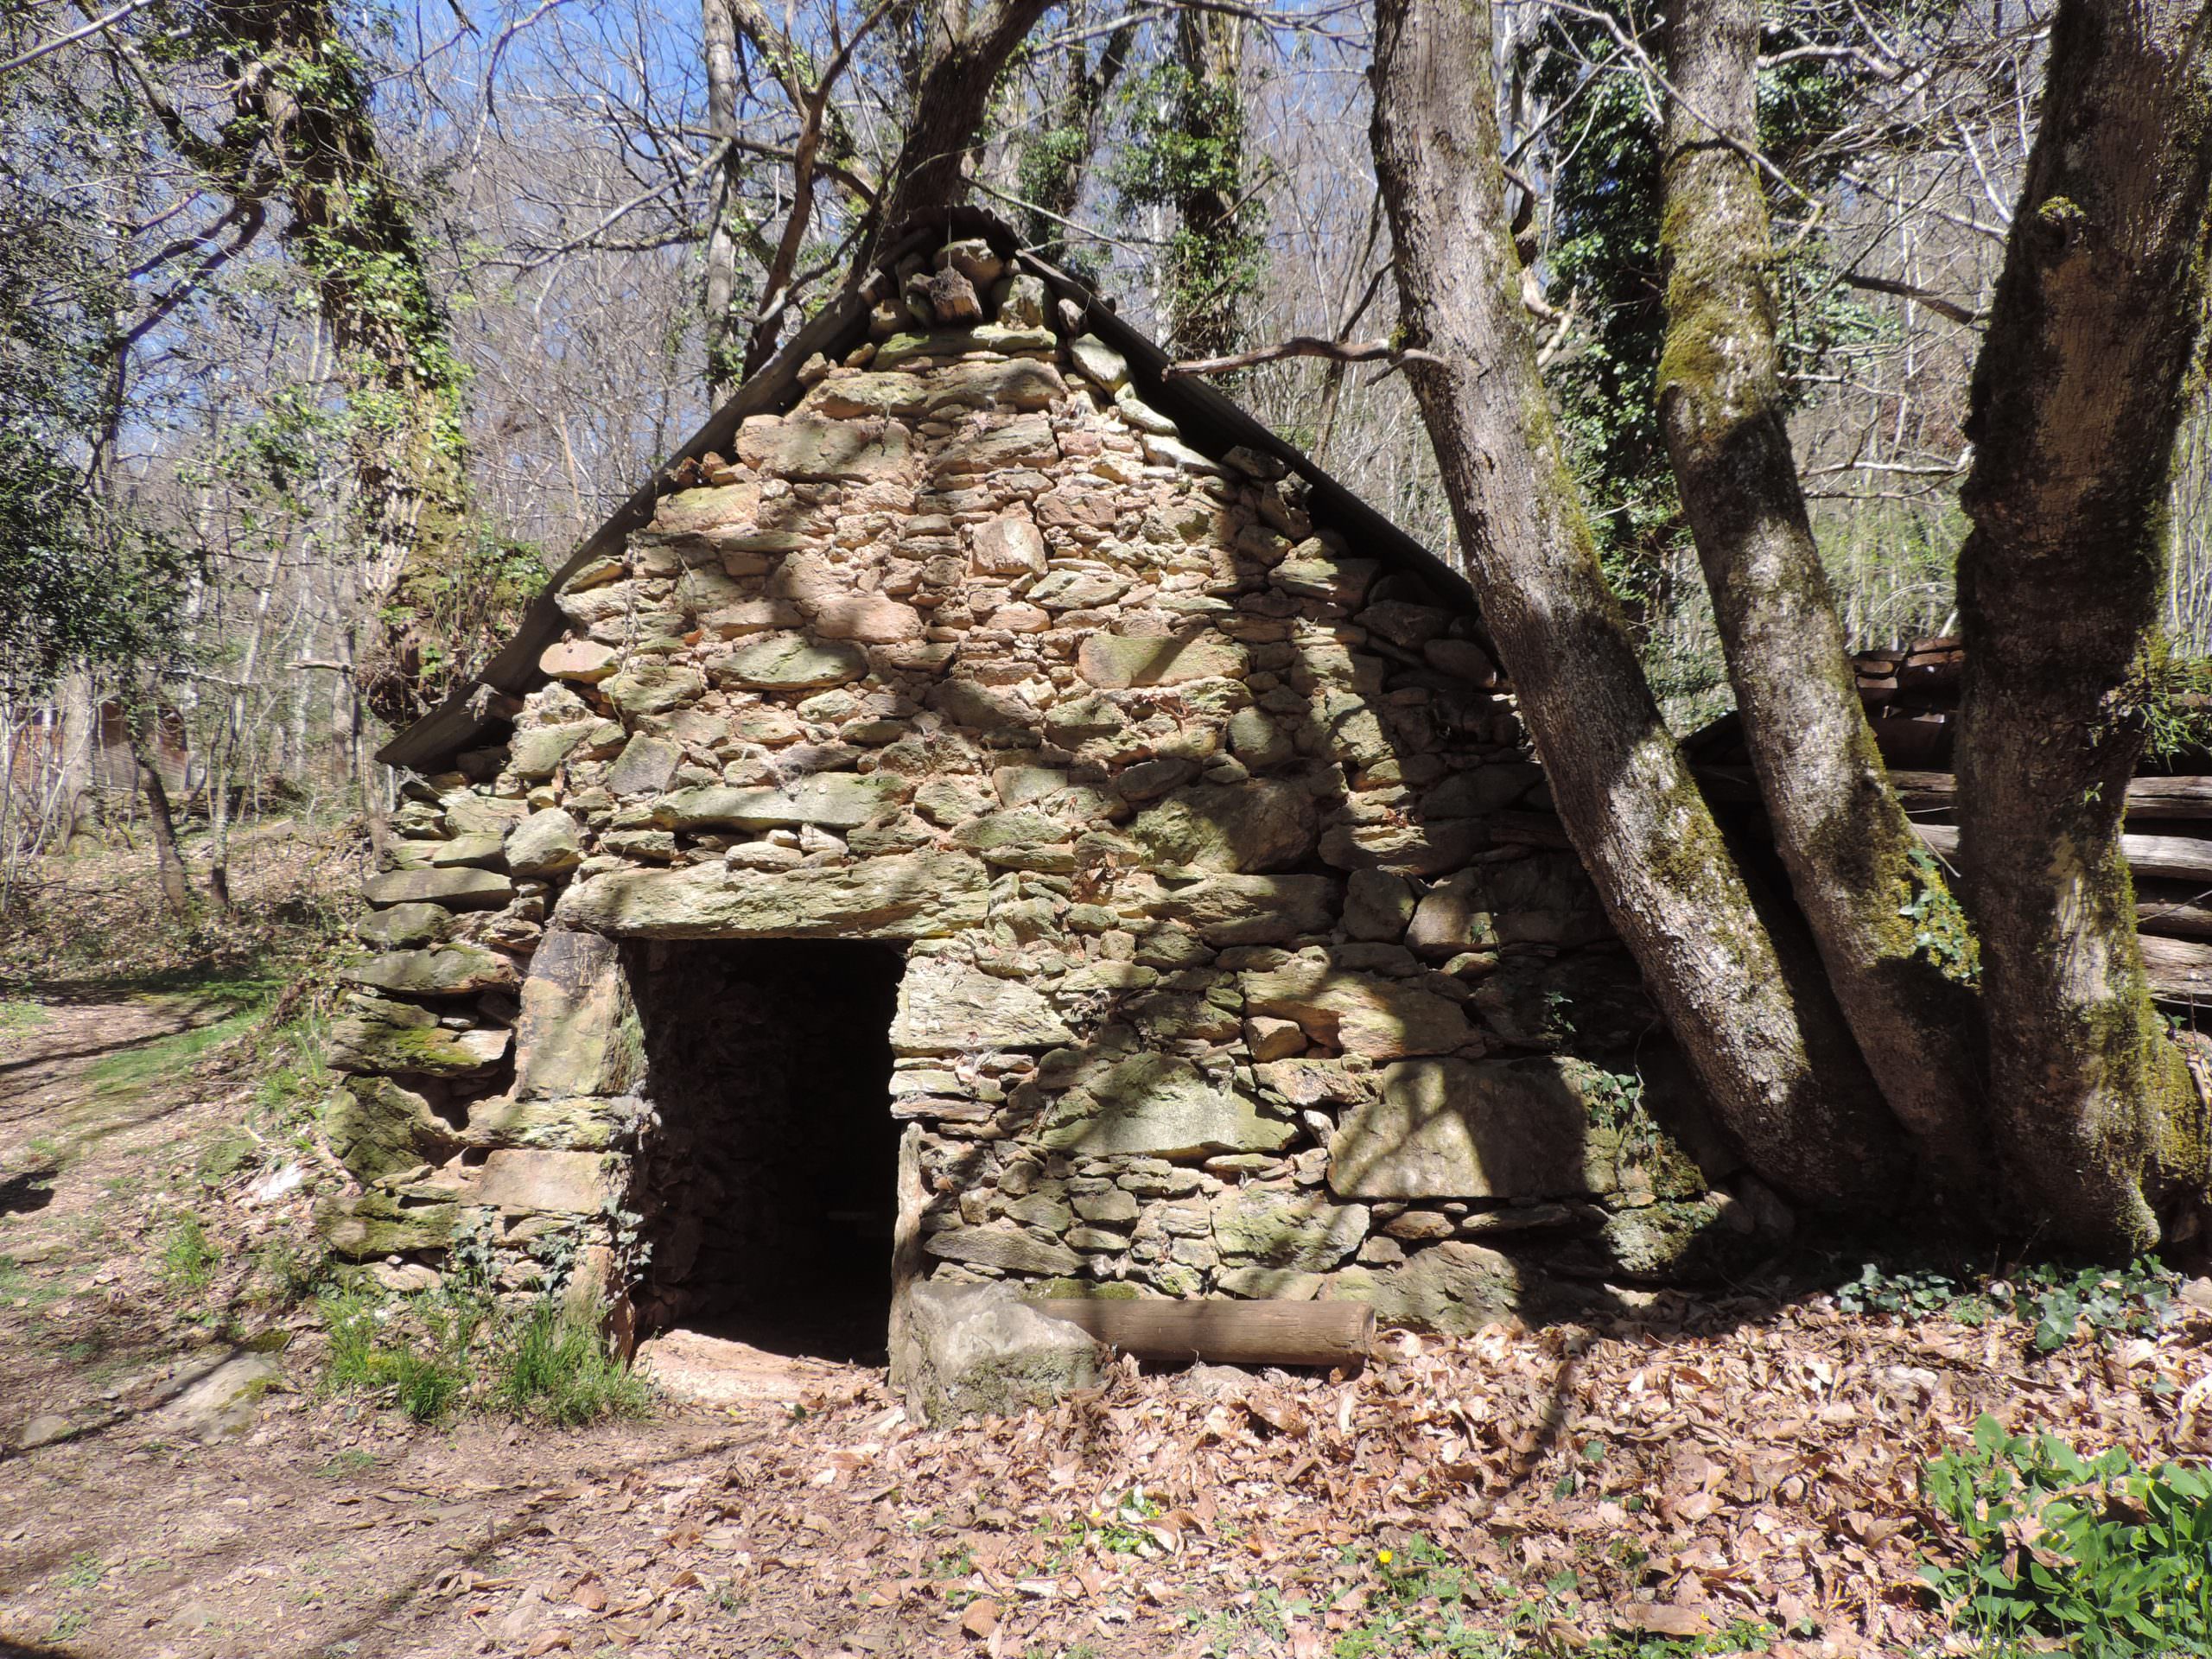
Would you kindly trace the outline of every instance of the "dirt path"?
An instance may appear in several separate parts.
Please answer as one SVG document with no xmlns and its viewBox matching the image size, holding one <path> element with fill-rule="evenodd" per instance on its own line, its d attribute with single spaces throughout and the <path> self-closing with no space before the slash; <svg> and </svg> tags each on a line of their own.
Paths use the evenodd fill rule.
<svg viewBox="0 0 2212 1659">
<path fill-rule="evenodd" d="M 313 1147 L 271 1132 L 237 1039 L 248 1021 L 219 1000 L 0 1006 L 0 1659 L 444 1659 L 462 1655 L 842 1659 L 1399 1659 L 1582 1650 L 1615 1659 L 1739 1651 L 1811 1656 L 1936 1651 L 1943 1637 L 1917 1570 L 1942 1543 L 1916 1489 L 1925 1459 L 1962 1446 L 1980 1412 L 2148 1461 L 2212 1454 L 2212 1288 L 2135 1333 L 2035 1353 L 2019 1319 L 1847 1316 L 1827 1298 L 1675 1302 L 1603 1328 L 1495 1326 L 1464 1343 L 1393 1337 L 1359 1378 L 1128 1372 L 1046 1414 L 937 1432 L 907 1425 L 874 1371 L 836 1365 L 737 1367 L 694 1340 L 663 1351 L 715 1404 L 669 1404 L 649 1421 L 569 1433 L 471 1416 L 439 1429 L 318 1387 L 319 1321 L 268 1291 L 308 1240 Z"/>
</svg>

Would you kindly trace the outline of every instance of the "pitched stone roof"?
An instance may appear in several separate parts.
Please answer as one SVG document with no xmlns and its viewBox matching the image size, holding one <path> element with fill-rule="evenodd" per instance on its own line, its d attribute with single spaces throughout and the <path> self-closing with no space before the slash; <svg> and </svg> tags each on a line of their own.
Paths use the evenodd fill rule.
<svg viewBox="0 0 2212 1659">
<path fill-rule="evenodd" d="M 505 647 L 443 704 L 399 734 L 378 753 L 385 763 L 423 772 L 440 771 L 505 723 L 502 708 L 546 681 L 538 659 L 568 626 L 555 598 L 569 577 L 595 559 L 618 553 L 629 533 L 645 527 L 683 463 L 727 452 L 747 416 L 785 411 L 802 396 L 801 367 L 818 354 L 836 361 L 868 338 L 869 310 L 897 286 L 892 271 L 906 258 L 956 240 L 982 237 L 1017 270 L 1043 279 L 1052 297 L 1078 308 L 1083 331 L 1096 334 L 1123 356 L 1142 400 L 1174 420 L 1185 442 L 1216 460 L 1239 447 L 1277 460 L 1309 485 L 1312 513 L 1353 543 L 1360 555 L 1419 576 L 1446 606 L 1474 611 L 1474 595 L 1465 578 L 1210 383 L 1196 378 L 1165 378 L 1172 357 L 1081 282 L 1020 250 L 1012 228 L 984 210 L 963 207 L 910 227 L 887 243 L 869 280 L 842 289 L 760 372 L 748 380 L 555 572 Z"/>
</svg>

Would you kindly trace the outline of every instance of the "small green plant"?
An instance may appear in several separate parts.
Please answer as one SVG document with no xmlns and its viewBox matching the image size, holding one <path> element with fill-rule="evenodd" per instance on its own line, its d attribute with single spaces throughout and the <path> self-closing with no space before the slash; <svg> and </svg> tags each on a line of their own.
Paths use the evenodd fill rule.
<svg viewBox="0 0 2212 1659">
<path fill-rule="evenodd" d="M 572 1317 L 550 1299 L 537 1303 L 505 1334 L 491 1391 L 494 1405 L 517 1416 L 543 1420 L 564 1427 L 580 1426 L 608 1418 L 639 1418 L 650 1414 L 652 1391 L 645 1378 L 610 1353 L 599 1319 Z"/>
<path fill-rule="evenodd" d="M 373 1468 L 377 1461 L 375 1454 L 363 1448 L 347 1448 L 339 1452 L 324 1465 L 315 1472 L 323 1478 L 345 1479 L 359 1476 Z"/>
<path fill-rule="evenodd" d="M 173 1221 L 166 1233 L 161 1252 L 159 1268 L 161 1278 L 175 1290 L 200 1291 L 211 1282 L 221 1254 L 198 1215 L 188 1212 Z"/>
<path fill-rule="evenodd" d="M 2180 1279 L 2155 1257 L 2144 1257 L 2119 1269 L 2069 1268 L 2040 1263 L 2020 1274 L 2019 1298 L 2023 1317 L 2032 1320 L 2031 1340 L 2037 1351 L 2053 1351 L 2070 1341 L 2084 1322 L 2101 1338 L 2152 1331 L 2164 1323 Z"/>
<path fill-rule="evenodd" d="M 321 1278 L 322 1262 L 317 1255 L 282 1236 L 268 1240 L 255 1255 L 255 1276 L 257 1292 L 262 1300 L 279 1308 L 290 1308 L 302 1304 L 312 1295 Z"/>
<path fill-rule="evenodd" d="M 106 1575 L 106 1565 L 96 1553 L 86 1551 L 74 1554 L 67 1563 L 62 1575 L 63 1587 L 73 1590 L 88 1589 L 99 1584 Z"/>
<path fill-rule="evenodd" d="M 1854 1314 L 1886 1313 L 1907 1317 L 1925 1317 L 1944 1313 L 1968 1294 L 1964 1287 L 1944 1273 L 1924 1270 L 1886 1270 L 1871 1261 L 1864 1264 L 1858 1276 L 1834 1292 L 1835 1301 L 1840 1309 Z"/>
<path fill-rule="evenodd" d="M 1911 871 L 1909 891 L 1896 913 L 1913 925 L 1912 948 L 1947 977 L 1963 984 L 1975 983 L 1979 974 L 1979 951 L 1965 912 L 1944 880 L 1941 865 L 1932 852 L 1916 847 L 1909 855 Z"/>
<path fill-rule="evenodd" d="M 2212 1471 L 2169 1463 L 2145 1471 L 2118 1448 L 2088 1459 L 2053 1434 L 2013 1435 L 1986 1414 L 1975 1423 L 1971 1449 L 1931 1460 L 1921 1472 L 1922 1495 L 1959 1539 L 1956 1561 L 1924 1567 L 1923 1574 L 1961 1630 L 1980 1641 L 2005 1648 L 2056 1641 L 2080 1659 L 2212 1653 Z"/>
<path fill-rule="evenodd" d="M 329 1384 L 336 1389 L 361 1390 L 384 1395 L 416 1421 L 442 1421 L 459 1407 L 468 1389 L 467 1351 L 484 1319 L 481 1308 L 473 1304 L 422 1298 L 404 1311 L 357 1292 L 332 1292 L 321 1297 L 318 1306 L 330 1338 Z"/>
</svg>

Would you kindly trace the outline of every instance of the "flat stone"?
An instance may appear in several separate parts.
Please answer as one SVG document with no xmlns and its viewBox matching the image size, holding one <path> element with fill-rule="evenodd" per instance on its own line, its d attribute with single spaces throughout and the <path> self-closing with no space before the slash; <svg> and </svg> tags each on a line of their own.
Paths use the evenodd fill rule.
<svg viewBox="0 0 2212 1659">
<path fill-rule="evenodd" d="M 1354 870 L 1348 877 L 1343 919 L 1346 933 L 1356 941 L 1395 942 L 1403 937 L 1416 912 L 1416 901 L 1409 884 L 1403 878 L 1379 870 Z"/>
<path fill-rule="evenodd" d="M 16 1440 L 19 1449 L 28 1451 L 66 1440 L 75 1431 L 70 1417 L 56 1413 L 48 1412 L 34 1415 L 26 1421 Z"/>
<path fill-rule="evenodd" d="M 1295 1124 L 1263 1115 L 1254 1103 L 1211 1082 L 1186 1059 L 1141 1052 L 1111 1065 L 1096 1079 L 1065 1092 L 1053 1103 L 1039 1138 L 1047 1148 L 1089 1156 L 1139 1155 L 1173 1158 L 1241 1151 L 1278 1151 L 1297 1136 Z"/>
<path fill-rule="evenodd" d="M 442 1027 L 429 1008 L 379 1000 L 333 1022 L 326 1055 L 331 1068 L 339 1071 L 456 1077 L 479 1075 L 493 1068 L 505 1055 L 511 1033 L 504 1030 L 475 1029 L 455 1032 Z"/>
<path fill-rule="evenodd" d="M 1226 1295 L 1249 1300 L 1297 1301 L 1313 1300 L 1326 1284 L 1325 1275 L 1319 1272 L 1246 1265 L 1223 1268 L 1215 1275 L 1215 1287 Z"/>
<path fill-rule="evenodd" d="M 509 830 L 504 849 L 510 870 L 518 876 L 543 876 L 571 870 L 582 862 L 583 853 L 580 827 L 570 815 L 559 808 L 549 808 L 532 813 Z"/>
<path fill-rule="evenodd" d="M 971 533 L 971 563 L 976 574 L 1011 577 L 1044 574 L 1047 565 L 1047 550 L 1041 533 L 1026 512 L 998 518 L 976 525 Z"/>
<path fill-rule="evenodd" d="M 759 483 L 741 481 L 721 486 L 692 488 L 664 495 L 658 503 L 652 529 L 656 533 L 671 536 L 693 535 L 728 525 L 753 523 L 759 511 L 761 498 Z"/>
<path fill-rule="evenodd" d="M 741 788 L 716 785 L 676 791 L 653 804 L 659 821 L 678 830 L 723 826 L 755 830 L 811 824 L 832 830 L 851 830 L 877 816 L 895 798 L 900 781 L 893 775 L 836 772 L 814 774 L 777 787 Z"/>
<path fill-rule="evenodd" d="M 858 645 L 841 641 L 817 643 L 798 633 L 765 636 L 747 641 L 709 662 L 708 670 L 717 684 L 738 688 L 776 690 L 823 688 L 861 679 L 868 671 L 868 655 Z"/>
<path fill-rule="evenodd" d="M 508 766 L 518 776 L 528 781 L 550 778 L 576 747 L 596 728 L 597 721 L 585 721 L 517 730 L 508 741 Z"/>
<path fill-rule="evenodd" d="M 952 1229 L 929 1236 L 924 1245 L 928 1253 L 944 1259 L 995 1268 L 1002 1271 L 1041 1275 L 1071 1274 L 1081 1269 L 1082 1259 L 1062 1243 L 1039 1239 L 1016 1225 L 991 1225 Z"/>
<path fill-rule="evenodd" d="M 1240 1259 L 1262 1267 L 1313 1271 L 1333 1268 L 1357 1249 L 1369 1230 L 1370 1212 L 1363 1205 L 1334 1205 L 1312 1191 L 1245 1187 L 1224 1192 L 1215 1199 L 1212 1214 L 1214 1241 L 1224 1259 Z"/>
<path fill-rule="evenodd" d="M 480 794 L 471 791 L 458 791 L 442 798 L 444 824 L 448 835 L 501 834 L 529 810 L 522 800 Z"/>
<path fill-rule="evenodd" d="M 450 868 L 466 866 L 489 867 L 502 863 L 504 856 L 504 836 L 498 831 L 457 836 L 435 845 L 429 861 L 430 868 Z"/>
<path fill-rule="evenodd" d="M 1321 1299 L 1357 1300 L 1372 1304 L 1378 1320 L 1387 1325 L 1455 1336 L 1472 1336 L 1485 1325 L 1516 1313 L 1524 1295 L 1522 1274 L 1511 1258 L 1471 1243 L 1452 1240 L 1417 1250 L 1401 1266 L 1382 1268 L 1348 1268 L 1332 1274 Z"/>
<path fill-rule="evenodd" d="M 1478 1034 L 1456 1003 L 1405 982 L 1338 970 L 1324 963 L 1300 957 L 1277 969 L 1243 975 L 1248 1011 L 1295 1020 L 1312 1039 L 1372 1059 L 1393 1059 L 1410 1055 L 1446 1053 L 1475 1039 Z"/>
<path fill-rule="evenodd" d="M 397 995 L 427 997 L 461 996 L 515 985 L 518 979 L 512 960 L 504 954 L 474 943 L 457 942 L 420 950 L 397 951 L 377 957 L 348 969 L 344 976 L 349 982 Z"/>
<path fill-rule="evenodd" d="M 994 977 L 966 964 L 940 957 L 925 957 L 911 963 L 899 985 L 897 1012 L 889 1038 L 894 1053 L 918 1055 L 1051 1047 L 1075 1040 L 1074 1033 L 1054 1012 L 1046 998 L 1025 982 Z"/>
<path fill-rule="evenodd" d="M 560 924 L 627 938 L 700 938 L 783 936 L 904 939 L 938 937 L 983 923 L 988 914 L 988 874 L 981 861 L 956 853 L 924 853 L 874 858 L 849 867 L 798 869 L 781 873 L 731 870 L 709 863 L 669 870 L 614 872 L 573 882 L 555 912 Z"/>
<path fill-rule="evenodd" d="M 659 794 L 665 790 L 683 755 L 680 745 L 640 733 L 632 736 L 610 767 L 604 784 L 608 791 L 618 797 L 631 798 Z"/>
<path fill-rule="evenodd" d="M 1189 927 L 1208 944 L 1217 946 L 1287 944 L 1301 936 L 1326 931 L 1334 920 L 1336 885 L 1329 877 L 1311 875 L 1255 875 L 1221 874 L 1172 890 L 1147 907 L 1160 918 Z"/>
<path fill-rule="evenodd" d="M 734 442 L 739 460 L 757 470 L 798 481 L 871 481 L 896 476 L 906 467 L 910 448 L 906 430 L 895 423 L 830 420 L 798 416 L 776 423 L 741 427 Z"/>
<path fill-rule="evenodd" d="M 423 1205 L 404 1204 L 387 1192 L 373 1190 L 348 1198 L 325 1199 L 315 1212 L 317 1229 L 334 1252 L 357 1261 L 376 1259 L 390 1255 L 446 1249 L 452 1242 L 459 1220 L 459 1205 L 449 1202 Z"/>
<path fill-rule="evenodd" d="M 411 904 L 435 904 L 452 909 L 501 908 L 512 898 L 512 880 L 504 873 L 467 868 L 396 870 L 371 877 L 364 885 L 364 896 L 371 905 L 383 906 Z"/>
<path fill-rule="evenodd" d="M 929 384 L 921 376 L 906 372 L 868 372 L 839 376 L 817 385 L 804 400 L 807 411 L 838 420 L 868 416 L 913 417 L 922 413 L 928 404 Z"/>
<path fill-rule="evenodd" d="M 436 943 L 444 938 L 452 924 L 452 913 L 442 906 L 426 903 L 409 903 L 369 912 L 358 918 L 353 932 L 361 942 L 373 948 L 393 950 L 412 949 Z"/>
<path fill-rule="evenodd" d="M 1054 365 L 1029 358 L 1013 358 L 999 362 L 981 361 L 958 364 L 938 371 L 929 378 L 928 405 L 933 413 L 964 405 L 1027 410 L 1044 410 L 1066 394 L 1066 385 Z"/>
<path fill-rule="evenodd" d="M 523 1147 L 575 1150 L 606 1150 L 624 1135 L 626 1124 L 618 1103 L 600 1096 L 524 1100 L 503 1094 L 470 1103 L 463 1142 L 477 1147 Z"/>
<path fill-rule="evenodd" d="M 1592 1122 L 1592 1108 L 1600 1103 L 1592 1079 L 1603 1075 L 1586 1063 L 1555 1056 L 1504 1061 L 1471 1062 L 1452 1058 L 1401 1061 L 1384 1069 L 1380 1096 L 1347 1111 L 1330 1145 L 1330 1186 L 1340 1195 L 1378 1198 L 1545 1198 L 1610 1192 L 1618 1189 L 1619 1134 Z"/>
<path fill-rule="evenodd" d="M 690 664 L 654 657 L 634 657 L 619 673 L 604 682 L 602 689 L 610 701 L 624 715 L 632 719 L 670 711 L 696 701 L 706 690 L 706 678 Z"/>
<path fill-rule="evenodd" d="M 642 1033 L 616 941 L 594 934 L 557 926 L 543 934 L 522 986 L 516 1029 L 515 1096 L 521 1100 L 620 1094 L 641 1082 L 645 1070 Z"/>
<path fill-rule="evenodd" d="M 1215 634 L 1175 637 L 1136 637 L 1094 632 L 1078 648 L 1077 667 L 1085 682 L 1109 690 L 1176 683 L 1215 677 L 1242 678 L 1249 670 L 1244 649 Z"/>
<path fill-rule="evenodd" d="M 1516 942 L 1572 946 L 1604 940 L 1611 932 L 1594 890 L 1572 855 L 1541 855 L 1500 863 L 1474 866 L 1446 880 L 1424 896 L 1405 938 L 1409 948 L 1433 959 Z"/>
<path fill-rule="evenodd" d="M 1001 1285 L 938 1285 L 924 1282 L 908 1286 L 894 1311 L 890 1357 L 891 1382 L 916 1415 L 934 1425 L 946 1425 L 974 1414 L 995 1415 L 1048 1406 L 1071 1390 L 1096 1386 L 1100 1377 L 1102 1351 L 1089 1335 L 1070 1322 L 1050 1318 L 1027 1304 L 1013 1287 Z"/>
<path fill-rule="evenodd" d="M 1129 371 L 1126 359 L 1095 334 L 1085 334 L 1071 340 L 1068 344 L 1069 356 L 1077 371 L 1109 394 L 1128 383 Z"/>
<path fill-rule="evenodd" d="M 442 1163 L 461 1147 L 454 1128 L 432 1112 L 426 1099 L 385 1077 L 350 1077 L 325 1100 L 319 1116 L 324 1136 L 342 1166 L 363 1181 L 426 1163 Z"/>
<path fill-rule="evenodd" d="M 539 671 L 551 677 L 584 683 L 596 683 L 613 675 L 619 664 L 619 653 L 609 645 L 587 639 L 558 642 L 540 653 Z"/>
<path fill-rule="evenodd" d="M 1207 785 L 1182 789 L 1138 815 L 1128 833 L 1153 858 L 1161 862 L 1215 871 L 1262 873 L 1282 870 L 1305 861 L 1313 852 L 1318 835 L 1318 816 L 1312 797 L 1304 790 L 1288 783 L 1258 780 L 1236 785 Z"/>
<path fill-rule="evenodd" d="M 489 1152 L 469 1195 L 474 1203 L 514 1212 L 597 1215 L 615 1194 L 607 1170 L 607 1160 L 597 1152 L 505 1148 Z"/>
<path fill-rule="evenodd" d="M 1289 734 L 1265 712 L 1254 707 L 1236 710 L 1228 723 L 1227 731 L 1231 752 L 1237 760 L 1254 771 L 1267 771 L 1287 763 L 1295 754 L 1295 745 Z"/>
<path fill-rule="evenodd" d="M 278 1381 L 279 1373 L 276 1362 L 264 1353 L 242 1352 L 231 1356 L 198 1378 L 152 1415 L 152 1426 L 159 1431 L 206 1441 L 235 1437 L 248 1431 L 257 1415 L 257 1400 Z"/>
</svg>

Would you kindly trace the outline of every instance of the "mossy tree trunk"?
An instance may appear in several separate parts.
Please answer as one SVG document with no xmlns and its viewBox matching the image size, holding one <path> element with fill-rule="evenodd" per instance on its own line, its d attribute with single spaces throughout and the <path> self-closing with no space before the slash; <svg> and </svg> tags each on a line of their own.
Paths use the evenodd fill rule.
<svg viewBox="0 0 2212 1659">
<path fill-rule="evenodd" d="M 1470 575 L 1538 748 L 1559 812 L 1601 896 L 1727 1128 L 1758 1172 L 1803 1199 L 1835 1207 L 1878 1207 L 1900 1195 L 1904 1147 L 1808 949 L 1770 930 L 1660 714 L 1618 609 L 1605 584 L 1561 447 L 1520 297 L 1521 267 L 1506 225 L 1493 103 L 1490 16 L 1484 0 L 1376 0 L 1372 139 L 1377 176 L 1391 225 L 1408 376 L 1430 435 Z"/>
<path fill-rule="evenodd" d="M 1845 636 L 1819 557 L 1784 420 L 1774 302 L 1766 275 L 1774 257 L 1764 189 L 1755 163 L 1758 0 L 1684 0 L 1670 18 L 1661 248 L 1666 275 L 1667 335 L 1657 378 L 1659 410 L 1675 476 L 1710 593 L 1745 734 L 1781 856 L 1843 1013 L 1889 1104 L 1953 1192 L 1984 1193 L 1988 1160 L 1968 1040 L 1976 1021 L 1963 937 L 1919 943 L 1929 923 L 1958 914 L 1935 861 L 1920 844 L 1890 784 L 1854 685 Z"/>
<path fill-rule="evenodd" d="M 1958 582 L 1967 665 L 1958 759 L 1962 893 L 1981 944 L 1990 1064 L 1991 1125 L 2023 1215 L 2076 1245 L 2116 1253 L 2156 1242 L 2156 1207 L 2182 1192 L 2201 1196 L 2207 1174 L 2202 1109 L 2180 1052 L 2166 1037 L 2145 984 L 2120 837 L 2124 790 L 2140 753 L 2139 681 L 2165 575 L 2169 464 L 2206 300 L 2206 209 L 2212 170 L 2212 73 L 2205 52 L 2212 11 L 2198 0 L 2061 0 L 2053 24 L 2044 108 L 1972 389 L 1968 434 L 1977 448 L 1962 500 L 1973 527 L 1961 555 Z"/>
</svg>

